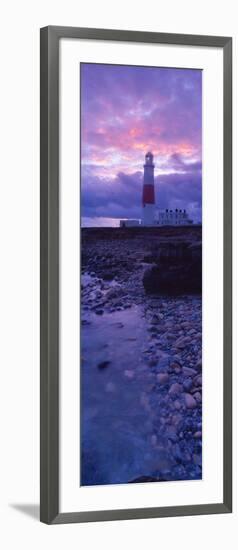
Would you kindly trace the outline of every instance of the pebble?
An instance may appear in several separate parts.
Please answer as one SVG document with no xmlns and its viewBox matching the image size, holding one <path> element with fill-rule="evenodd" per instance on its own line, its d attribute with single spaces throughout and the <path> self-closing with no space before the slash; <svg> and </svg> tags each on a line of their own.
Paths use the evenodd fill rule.
<svg viewBox="0 0 238 550">
<path fill-rule="evenodd" d="M 190 377 L 186 379 L 185 379 L 183 383 L 183 388 L 184 388 L 186 392 L 188 392 L 192 389 L 193 385 L 193 381 L 191 377 Z"/>
<path fill-rule="evenodd" d="M 176 427 L 174 426 L 168 426 L 166 432 L 166 436 L 174 442 L 177 442 L 178 440 L 176 429 Z"/>
<path fill-rule="evenodd" d="M 171 385 L 168 393 L 170 394 L 168 395 L 176 395 L 182 392 L 183 387 L 182 386 L 182 385 L 176 382 Z"/>
<path fill-rule="evenodd" d="M 160 320 L 158 315 L 156 314 L 154 314 L 151 319 L 151 323 L 153 324 L 157 324 L 159 321 Z"/>
<path fill-rule="evenodd" d="M 202 369 L 202 361 L 201 360 L 196 363 L 196 367 L 195 368 L 199 371 L 203 370 Z"/>
<path fill-rule="evenodd" d="M 157 375 L 157 379 L 160 384 L 164 384 L 168 382 L 169 378 L 169 377 L 168 373 L 160 373 L 158 374 Z"/>
<path fill-rule="evenodd" d="M 82 288 L 85 331 L 89 332 L 91 328 L 86 326 L 88 317 L 93 326 L 100 322 L 103 327 L 111 317 L 112 330 L 118 339 L 118 347 L 123 346 L 120 353 L 125 349 L 126 359 L 128 354 L 128 361 L 121 365 L 125 394 L 129 398 L 131 393 L 133 398 L 135 377 L 143 392 L 139 398 L 143 412 L 150 421 L 150 425 L 142 424 L 150 445 L 149 452 L 151 457 L 159 452 L 159 445 L 172 462 L 168 467 L 165 477 L 169 480 L 200 478 L 202 463 L 201 452 L 202 430 L 201 407 L 202 395 L 201 308 L 201 297 L 165 297 L 145 296 L 141 288 L 143 275 L 142 271 L 137 271 L 137 266 L 144 269 L 141 263 L 148 246 L 148 241 L 144 250 L 134 238 L 127 242 L 114 240 L 112 249 L 112 241 L 106 239 L 95 243 L 91 242 L 91 248 L 85 259 L 83 267 L 85 274 L 94 272 L 99 278 L 83 282 Z M 101 374 L 107 398 L 111 399 L 120 394 L 122 387 L 111 380 L 114 369 L 109 368 L 107 372 Z M 125 315 L 116 312 L 130 307 L 140 312 L 138 322 L 145 323 L 144 337 L 137 336 L 137 328 L 128 323 L 126 317 L 130 310 L 125 311 Z M 96 368 L 105 371 L 112 361 L 100 361 Z M 153 472 L 141 472 L 141 475 L 150 475 L 160 478 L 160 472 Z M 114 278 L 114 282 L 104 282 L 106 271 L 109 279 Z M 104 315 L 99 320 L 95 319 L 95 312 L 97 316 Z M 107 358 L 107 352 L 102 350 L 103 356 Z M 93 310 L 94 316 L 89 315 Z"/>
<path fill-rule="evenodd" d="M 176 426 L 182 421 L 183 417 L 181 414 L 175 414 L 177 415 L 173 415 L 172 418 L 172 425 Z"/>
<path fill-rule="evenodd" d="M 200 431 L 196 431 L 194 434 L 194 438 L 196 439 L 200 439 L 202 436 L 202 432 Z"/>
<path fill-rule="evenodd" d="M 197 404 L 196 400 L 194 398 L 191 394 L 187 393 L 184 394 L 186 395 L 184 395 L 186 407 L 189 409 L 193 409 L 196 408 Z"/>
<path fill-rule="evenodd" d="M 202 397 L 200 392 L 197 392 L 193 394 L 193 396 L 199 404 L 200 403 L 202 402 Z"/>
<path fill-rule="evenodd" d="M 184 348 L 189 344 L 190 344 L 191 340 L 192 339 L 188 336 L 186 337 L 181 337 L 177 340 L 176 340 L 174 344 L 175 348 L 179 348 L 183 349 Z"/>
<path fill-rule="evenodd" d="M 169 367 L 172 370 L 177 374 L 179 374 L 181 371 L 181 365 L 178 363 L 174 362 L 170 364 Z"/>
<path fill-rule="evenodd" d="M 202 386 L 202 377 L 203 376 L 199 375 L 194 379 L 194 382 L 195 386 Z"/>
<path fill-rule="evenodd" d="M 193 457 L 193 461 L 195 465 L 202 466 L 202 455 L 200 454 L 201 455 L 197 454 L 194 454 Z"/>
<path fill-rule="evenodd" d="M 184 367 L 183 366 L 182 371 L 185 376 L 189 376 L 192 377 L 197 375 L 197 371 L 194 369 L 190 367 Z"/>
</svg>

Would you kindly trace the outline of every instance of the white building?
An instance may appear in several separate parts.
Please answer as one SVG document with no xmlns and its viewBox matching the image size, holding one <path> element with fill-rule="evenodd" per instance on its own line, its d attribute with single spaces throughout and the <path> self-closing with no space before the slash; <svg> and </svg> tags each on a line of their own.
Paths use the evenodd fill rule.
<svg viewBox="0 0 238 550">
<path fill-rule="evenodd" d="M 191 225 L 194 221 L 190 220 L 188 214 L 185 209 L 179 209 L 171 210 L 167 209 L 165 210 L 161 210 L 157 209 L 155 215 L 155 225 L 160 225 L 158 226 L 167 225 Z"/>
</svg>

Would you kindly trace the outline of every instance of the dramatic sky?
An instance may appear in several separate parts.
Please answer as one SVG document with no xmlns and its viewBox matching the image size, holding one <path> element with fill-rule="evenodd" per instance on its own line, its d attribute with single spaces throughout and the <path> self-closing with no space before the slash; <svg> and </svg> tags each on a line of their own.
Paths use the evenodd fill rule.
<svg viewBox="0 0 238 550">
<path fill-rule="evenodd" d="M 198 70 L 94 64 L 81 64 L 81 212 L 85 225 L 104 225 L 108 223 L 108 218 L 141 218 L 141 204 L 144 156 L 149 149 L 154 154 L 156 203 L 159 208 L 186 208 L 195 222 L 201 219 L 202 165 L 201 161 L 202 115 L 202 72 Z"/>
</svg>

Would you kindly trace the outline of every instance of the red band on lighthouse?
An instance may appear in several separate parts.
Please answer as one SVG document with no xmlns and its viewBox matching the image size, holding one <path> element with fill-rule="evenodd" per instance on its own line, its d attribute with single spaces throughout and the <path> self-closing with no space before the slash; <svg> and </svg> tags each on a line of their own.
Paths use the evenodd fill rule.
<svg viewBox="0 0 238 550">
<path fill-rule="evenodd" d="M 143 185 L 142 202 L 143 206 L 146 204 L 155 204 L 155 198 L 154 185 L 152 184 L 145 184 Z"/>
</svg>

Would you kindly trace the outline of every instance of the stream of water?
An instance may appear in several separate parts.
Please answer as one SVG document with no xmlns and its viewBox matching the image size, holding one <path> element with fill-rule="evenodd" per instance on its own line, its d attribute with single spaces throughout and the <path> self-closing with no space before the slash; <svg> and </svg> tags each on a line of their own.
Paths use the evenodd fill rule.
<svg viewBox="0 0 238 550">
<path fill-rule="evenodd" d="M 89 314 L 86 323 L 82 327 L 82 337 L 81 399 L 82 423 L 81 421 L 83 457 L 81 475 L 81 481 L 83 485 L 91 484 L 124 483 L 137 477 L 151 472 L 153 457 L 153 449 L 150 442 L 152 427 L 149 411 L 149 402 L 147 398 L 154 376 L 142 360 L 142 353 L 147 343 L 146 321 L 139 306 L 134 306 L 129 310 L 116 312 L 99 317 L 93 313 Z"/>
</svg>

